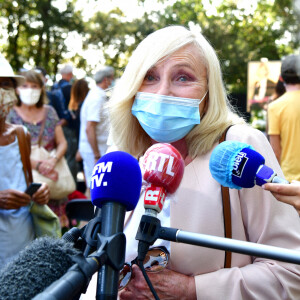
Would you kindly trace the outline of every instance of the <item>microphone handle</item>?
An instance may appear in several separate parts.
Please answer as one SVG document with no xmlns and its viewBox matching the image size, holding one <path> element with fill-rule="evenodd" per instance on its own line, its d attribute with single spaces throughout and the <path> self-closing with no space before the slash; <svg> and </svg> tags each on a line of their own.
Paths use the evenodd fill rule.
<svg viewBox="0 0 300 300">
<path fill-rule="evenodd" d="M 36 295 L 33 299 L 36 300 L 45 300 L 43 299 L 52 300 L 57 300 L 74 299 L 74 297 L 78 297 L 82 291 L 87 285 L 92 276 L 99 268 L 99 260 L 92 258 L 88 258 L 85 263 L 84 268 L 85 272 L 83 272 L 81 268 L 76 264 L 69 269 L 66 274 L 61 277 L 60 279 L 55 281 L 41 293 Z"/>
<path fill-rule="evenodd" d="M 290 184 L 290 182 L 278 176 L 274 176 L 274 177 L 271 182 L 273 183 L 284 184 Z"/>
<path fill-rule="evenodd" d="M 203 234 L 183 231 L 175 228 L 161 227 L 158 232 L 157 237 L 158 238 L 174 242 L 187 244 L 228 251 L 257 257 L 268 258 L 276 260 L 300 265 L 300 253 L 299 251 L 267 245 L 244 241 Z"/>
<path fill-rule="evenodd" d="M 86 237 L 87 242 L 89 241 L 86 246 L 83 253 L 84 257 L 88 257 L 92 248 L 90 239 L 92 239 L 92 241 L 96 241 L 97 239 L 97 234 L 100 233 L 101 227 L 101 222 L 97 222 L 93 229 L 91 230 L 93 230 L 91 234 L 92 234 L 91 238 L 89 235 Z M 93 220 L 97 218 L 100 218 L 101 221 L 101 209 L 97 207 L 96 208 L 94 214 L 94 219 L 92 220 L 86 225 L 87 227 L 91 224 Z M 89 231 L 88 232 L 87 234 L 89 234 Z"/>
<path fill-rule="evenodd" d="M 125 206 L 121 204 L 116 202 L 112 202 L 108 201 L 103 203 L 101 210 L 102 214 L 101 235 L 108 237 L 112 236 L 117 233 L 123 232 L 124 222 L 126 210 Z M 102 266 L 98 273 L 96 300 L 113 300 L 117 299 L 118 292 L 119 272 L 108 263 Z M 120 242 L 118 251 L 116 249 L 113 251 L 118 252 L 118 256 L 115 260 L 118 261 L 125 261 L 125 255 L 126 241 L 124 238 L 124 242 Z"/>
</svg>

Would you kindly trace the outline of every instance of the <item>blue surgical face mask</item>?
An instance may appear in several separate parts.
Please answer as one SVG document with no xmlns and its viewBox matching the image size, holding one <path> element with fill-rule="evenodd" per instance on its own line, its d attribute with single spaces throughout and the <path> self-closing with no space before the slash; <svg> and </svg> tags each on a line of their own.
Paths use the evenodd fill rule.
<svg viewBox="0 0 300 300">
<path fill-rule="evenodd" d="M 207 93 L 200 99 L 195 99 L 175 97 L 149 93 L 137 92 L 132 108 L 132 113 L 138 120 L 140 124 L 147 134 L 154 140 L 158 142 L 172 143 L 181 139 L 187 135 L 192 130 L 195 125 L 200 124 L 199 106 L 205 97 Z"/>
</svg>

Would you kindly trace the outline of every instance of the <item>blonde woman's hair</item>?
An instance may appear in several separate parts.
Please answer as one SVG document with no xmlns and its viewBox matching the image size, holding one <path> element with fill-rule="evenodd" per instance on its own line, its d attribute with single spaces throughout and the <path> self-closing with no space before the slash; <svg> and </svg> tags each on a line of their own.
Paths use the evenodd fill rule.
<svg viewBox="0 0 300 300">
<path fill-rule="evenodd" d="M 153 32 L 141 42 L 132 55 L 122 77 L 118 82 L 113 92 L 111 100 L 109 101 L 110 129 L 111 138 L 114 144 L 120 150 L 125 151 L 135 156 L 142 155 L 151 144 L 150 138 L 142 128 L 136 118 L 132 115 L 131 110 L 135 95 L 140 87 L 147 72 L 151 68 L 160 60 L 165 58 L 184 46 L 191 44 L 197 47 L 207 69 L 208 89 L 209 98 L 206 113 L 201 118 L 200 124 L 195 126 L 191 132 L 186 137 L 190 156 L 194 157 L 205 153 L 210 150 L 215 142 L 219 139 L 223 132 L 229 125 L 238 124 L 243 124 L 246 122 L 237 115 L 227 99 L 227 95 L 224 86 L 219 61 L 215 52 L 212 47 L 202 34 L 198 33 L 194 33 L 182 26 L 170 26 Z"/>
</svg>

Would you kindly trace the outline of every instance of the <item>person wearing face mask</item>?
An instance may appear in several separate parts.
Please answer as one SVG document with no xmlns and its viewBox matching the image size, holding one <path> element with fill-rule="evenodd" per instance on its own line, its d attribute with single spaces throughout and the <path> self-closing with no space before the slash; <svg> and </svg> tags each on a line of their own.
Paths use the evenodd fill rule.
<svg viewBox="0 0 300 300">
<path fill-rule="evenodd" d="M 123 75 L 115 86 L 109 105 L 110 137 L 115 149 L 127 152 L 139 159 L 142 165 L 144 152 L 152 145 L 159 143 L 170 143 L 180 151 L 185 162 L 184 176 L 178 189 L 171 197 L 167 195 L 163 210 L 157 215 L 164 227 L 178 228 L 185 231 L 221 237 L 225 237 L 225 213 L 223 216 L 222 192 L 220 184 L 212 178 L 209 169 L 209 162 L 212 151 L 219 143 L 221 137 L 227 128 L 226 140 L 234 140 L 251 145 L 266 158 L 266 164 L 282 177 L 282 172 L 270 145 L 264 134 L 248 125 L 235 112 L 229 103 L 222 78 L 220 64 L 213 48 L 200 32 L 191 31 L 181 26 L 171 26 L 156 31 L 145 38 L 139 45 L 130 58 Z M 300 266 L 279 262 L 274 260 L 233 253 L 228 257 L 224 251 L 180 243 L 172 243 L 158 239 L 151 247 L 164 246 L 169 250 L 168 265 L 159 272 L 148 273 L 149 278 L 160 299 L 208 299 L 213 300 L 226 299 L 230 300 L 265 299 L 298 299 L 300 291 Z M 300 225 L 298 213 L 290 206 L 278 201 L 268 192 L 258 187 L 250 189 L 229 189 L 232 239 L 293 249 L 300 251 Z M 134 212 L 128 212 L 125 218 L 124 232 L 126 236 L 126 262 L 131 262 L 136 258 L 138 241 L 134 239 L 144 210 L 144 197 L 142 193 Z M 153 297 L 141 272 L 136 264 L 131 264 L 131 278 L 119 293 L 119 299 L 152 299 Z M 90 293 L 85 299 L 91 299 L 93 284 L 89 288 Z"/>
<path fill-rule="evenodd" d="M 16 130 L 16 125 L 10 124 L 6 122 L 6 117 L 17 101 L 17 97 L 15 92 L 15 88 L 23 84 L 25 80 L 23 76 L 14 75 L 12 68 L 6 59 L 0 53 L 0 178 L 0 250 L 0 269 L 7 263 L 16 257 L 20 250 L 24 249 L 26 245 L 34 239 L 35 235 L 29 205 L 32 200 L 39 204 L 48 204 L 50 192 L 47 184 L 43 183 L 36 193 L 31 197 L 25 193 L 26 188 L 26 184 Z"/>
<path fill-rule="evenodd" d="M 31 136 L 31 145 L 33 146 L 38 144 L 38 143 L 48 151 L 56 149 L 56 155 L 46 160 L 35 160 L 31 159 L 31 164 L 33 168 L 43 175 L 55 181 L 59 180 L 59 175 L 55 169 L 55 166 L 64 155 L 67 148 L 67 143 L 65 138 L 56 112 L 52 106 L 46 105 L 47 100 L 45 90 L 44 83 L 39 73 L 35 72 L 34 69 L 21 74 L 26 78 L 24 83 L 16 88 L 16 92 L 18 99 L 16 104 L 7 116 L 7 121 L 13 124 L 19 124 L 25 126 L 28 130 Z M 55 202 L 50 201 L 49 205 L 60 218 L 62 227 L 64 227 L 63 219 L 65 220 L 63 207 L 61 205 L 57 206 L 57 201 Z M 40 131 L 43 126 L 42 132 Z"/>
</svg>

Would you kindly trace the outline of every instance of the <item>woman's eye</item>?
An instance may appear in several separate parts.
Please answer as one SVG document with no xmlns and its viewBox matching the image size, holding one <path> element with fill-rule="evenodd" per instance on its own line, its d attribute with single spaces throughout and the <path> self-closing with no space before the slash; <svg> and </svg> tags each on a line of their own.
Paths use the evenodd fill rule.
<svg viewBox="0 0 300 300">
<path fill-rule="evenodd" d="M 146 75 L 144 80 L 149 81 L 154 81 L 155 79 L 154 75 L 150 74 L 148 74 Z"/>
<path fill-rule="evenodd" d="M 185 75 L 182 75 L 178 77 L 178 80 L 182 82 L 189 80 L 187 79 L 189 78 Z"/>
<path fill-rule="evenodd" d="M 192 81 L 194 80 L 194 77 L 187 74 L 178 74 L 180 75 L 176 76 L 176 80 L 181 82 Z"/>
</svg>

